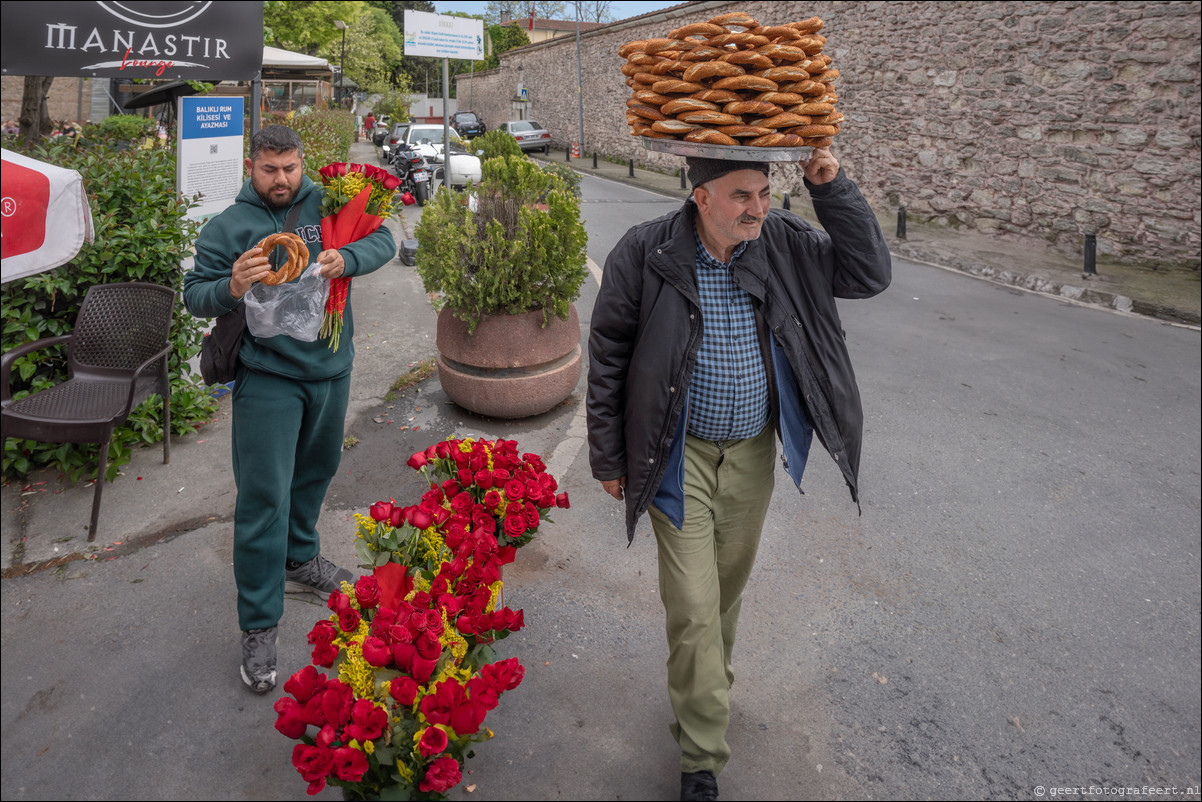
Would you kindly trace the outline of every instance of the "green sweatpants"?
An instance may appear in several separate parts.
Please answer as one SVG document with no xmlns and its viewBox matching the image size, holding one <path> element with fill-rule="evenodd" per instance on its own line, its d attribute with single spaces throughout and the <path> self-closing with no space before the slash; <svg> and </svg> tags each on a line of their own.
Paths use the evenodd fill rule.
<svg viewBox="0 0 1202 802">
<path fill-rule="evenodd" d="M 233 559 L 241 630 L 274 627 L 282 617 L 286 560 L 307 561 L 320 553 L 320 539 L 316 527 L 328 486 L 340 463 L 351 375 L 327 381 L 296 381 L 275 375 L 257 372 L 243 366 L 239 370 L 233 393 L 233 471 L 237 489 Z"/>
<path fill-rule="evenodd" d="M 717 776 L 731 757 L 725 738 L 730 714 L 728 692 L 734 680 L 732 655 L 743 590 L 752 570 L 774 483 L 775 432 L 771 426 L 753 438 L 717 443 L 687 436 L 684 451 L 684 528 L 678 529 L 654 505 L 649 512 L 658 546 L 660 596 L 665 609 L 669 657 L 667 662 L 669 695 L 676 718 L 670 730 L 681 748 L 681 772 L 710 770 Z"/>
</svg>

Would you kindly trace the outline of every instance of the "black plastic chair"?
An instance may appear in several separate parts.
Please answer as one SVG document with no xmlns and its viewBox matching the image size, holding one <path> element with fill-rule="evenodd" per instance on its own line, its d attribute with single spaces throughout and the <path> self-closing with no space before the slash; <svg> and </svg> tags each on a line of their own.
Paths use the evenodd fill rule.
<svg viewBox="0 0 1202 802">
<path fill-rule="evenodd" d="M 176 291 L 156 284 L 134 282 L 90 286 L 71 334 L 46 338 L 14 348 L 0 359 L 0 426 L 3 436 L 48 442 L 99 443 L 100 447 L 88 542 L 95 540 L 109 446 L 114 428 L 121 425 L 140 404 L 156 392 L 162 398 L 164 465 L 170 462 L 170 382 L 167 369 L 171 345 L 169 337 Z M 11 369 L 16 360 L 34 350 L 65 343 L 67 347 L 69 379 L 48 389 L 13 402 L 10 385 Z"/>
</svg>

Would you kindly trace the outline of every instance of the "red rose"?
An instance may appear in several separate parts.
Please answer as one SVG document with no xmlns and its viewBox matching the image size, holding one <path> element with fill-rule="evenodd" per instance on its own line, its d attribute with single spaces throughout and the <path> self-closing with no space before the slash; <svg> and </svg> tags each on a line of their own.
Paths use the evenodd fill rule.
<svg viewBox="0 0 1202 802">
<path fill-rule="evenodd" d="M 431 526 L 433 522 L 433 517 L 427 512 L 418 507 L 414 506 L 407 509 L 408 523 L 418 530 L 423 530 Z"/>
<path fill-rule="evenodd" d="M 460 493 L 453 498 L 451 502 L 451 509 L 457 513 L 466 515 L 470 513 L 475 504 L 469 493 Z"/>
<path fill-rule="evenodd" d="M 327 619 L 323 619 L 315 624 L 308 636 L 308 642 L 312 644 L 329 644 L 333 642 L 338 635 L 337 630 L 332 622 Z"/>
<path fill-rule="evenodd" d="M 538 527 L 541 519 L 539 511 L 537 506 L 528 503 L 523 510 L 524 517 L 525 517 L 528 529 L 534 529 Z"/>
<path fill-rule="evenodd" d="M 503 531 L 506 536 L 512 538 L 520 538 L 526 531 L 528 527 L 524 516 L 519 515 L 508 515 L 504 520 L 504 524 Z"/>
<path fill-rule="evenodd" d="M 541 473 L 545 472 L 546 468 L 539 454 L 531 453 L 526 453 L 522 455 L 523 462 L 530 468 L 537 473 Z"/>
<path fill-rule="evenodd" d="M 448 548 L 455 552 L 467 536 L 467 532 L 462 524 L 453 524 L 447 528 L 445 535 L 445 542 Z"/>
<path fill-rule="evenodd" d="M 352 707 L 350 724 L 346 728 L 346 735 L 361 742 L 375 739 L 381 736 L 388 727 L 388 713 L 384 708 L 367 699 L 358 699 Z"/>
<path fill-rule="evenodd" d="M 370 515 L 376 522 L 387 522 L 390 516 L 393 506 L 391 502 L 377 502 L 369 508 Z"/>
<path fill-rule="evenodd" d="M 523 499 L 525 497 L 526 487 L 520 480 L 512 479 L 504 484 L 505 495 L 511 501 Z"/>
<path fill-rule="evenodd" d="M 499 703 L 499 691 L 492 686 L 480 677 L 476 677 L 468 681 L 468 686 L 471 698 L 488 711 L 495 709 Z"/>
<path fill-rule="evenodd" d="M 388 522 L 391 527 L 398 528 L 404 525 L 405 521 L 405 511 L 403 507 L 399 506 L 394 506 L 390 512 L 390 514 Z"/>
<path fill-rule="evenodd" d="M 397 702 L 406 707 L 410 707 L 414 704 L 419 687 L 416 681 L 412 677 L 403 676 L 395 678 L 390 682 L 389 693 Z"/>
<path fill-rule="evenodd" d="M 311 796 L 321 791 L 325 786 L 327 777 L 332 767 L 332 756 L 329 749 L 302 744 L 298 744 L 293 748 L 292 763 L 305 781 L 309 782 L 308 792 Z"/>
<path fill-rule="evenodd" d="M 283 696 L 274 703 L 273 709 L 279 714 L 274 728 L 287 737 L 293 739 L 299 739 L 305 734 L 307 727 L 307 722 L 304 717 L 304 711 L 300 704 L 290 696 Z"/>
<path fill-rule="evenodd" d="M 496 509 L 503 500 L 500 494 L 495 490 L 490 490 L 485 495 L 483 501 L 485 508 L 491 511 Z"/>
<path fill-rule="evenodd" d="M 491 664 L 487 664 L 481 668 L 481 676 L 499 692 L 514 689 L 519 685 L 524 677 L 525 669 L 516 658 L 510 658 Z"/>
<path fill-rule="evenodd" d="M 428 757 L 440 754 L 446 750 L 448 743 L 448 737 L 445 731 L 436 726 L 430 726 L 424 730 L 418 744 L 418 749 L 423 756 Z"/>
<path fill-rule="evenodd" d="M 407 464 L 415 470 L 421 470 L 429 461 L 424 452 L 415 452 L 408 460 Z"/>
<path fill-rule="evenodd" d="M 365 638 L 362 647 L 362 651 L 364 658 L 369 665 L 379 668 L 387 667 L 392 661 L 392 650 L 381 638 L 368 636 L 370 637 Z"/>
<path fill-rule="evenodd" d="M 456 477 L 460 485 L 464 487 L 470 487 L 473 483 L 474 472 L 468 468 L 464 467 L 457 470 Z"/>
<path fill-rule="evenodd" d="M 284 691 L 293 695 L 300 704 L 305 703 L 324 688 L 327 682 L 327 675 L 318 673 L 311 664 L 293 674 L 284 685 Z"/>
<path fill-rule="evenodd" d="M 462 778 L 460 767 L 456 759 L 448 755 L 444 755 L 436 760 L 429 766 L 419 787 L 421 791 L 443 793 L 458 784 Z"/>
<path fill-rule="evenodd" d="M 353 633 L 357 631 L 361 621 L 361 617 L 359 612 L 351 607 L 339 613 L 339 626 L 345 633 Z"/>
<path fill-rule="evenodd" d="M 358 782 L 368 769 L 369 765 L 365 754 L 360 750 L 349 747 L 340 747 L 332 750 L 331 760 L 332 768 L 331 773 L 340 780 L 352 782 Z"/>
<path fill-rule="evenodd" d="M 355 700 L 352 688 L 338 680 L 332 680 L 322 692 L 321 701 L 322 713 L 326 722 L 335 727 L 340 727 L 344 725 L 350 720 L 351 708 Z"/>
<path fill-rule="evenodd" d="M 513 563 L 516 557 L 517 551 L 516 547 L 510 546 L 502 546 L 497 548 L 497 558 L 499 565 L 505 565 Z"/>
<path fill-rule="evenodd" d="M 438 661 L 438 657 L 428 660 L 415 655 L 412 661 L 411 668 L 411 672 L 413 676 L 419 683 L 424 684 L 428 683 L 437 665 Z"/>
<path fill-rule="evenodd" d="M 337 659 L 339 651 L 337 647 L 330 643 L 319 643 L 315 645 L 311 655 L 311 661 L 314 665 L 318 665 L 327 668 L 332 668 L 335 659 Z"/>
<path fill-rule="evenodd" d="M 350 598 L 340 591 L 334 590 L 327 599 L 327 607 L 332 611 L 339 614 L 347 609 L 351 609 Z"/>
<path fill-rule="evenodd" d="M 359 578 L 356 583 L 354 589 L 356 599 L 362 609 L 369 609 L 374 607 L 379 603 L 381 594 L 379 583 L 373 576 L 366 575 Z"/>
<path fill-rule="evenodd" d="M 458 482 L 453 479 L 449 479 L 441 483 L 441 487 L 447 499 L 452 499 L 462 491 L 462 488 Z"/>
<path fill-rule="evenodd" d="M 450 726 L 459 736 L 477 733 L 487 714 L 485 707 L 478 701 L 471 699 L 467 699 L 451 710 Z"/>
</svg>

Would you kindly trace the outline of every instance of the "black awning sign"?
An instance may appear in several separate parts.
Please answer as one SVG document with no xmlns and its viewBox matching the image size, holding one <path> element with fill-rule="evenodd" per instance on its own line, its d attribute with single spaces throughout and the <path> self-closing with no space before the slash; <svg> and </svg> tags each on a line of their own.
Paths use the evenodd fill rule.
<svg viewBox="0 0 1202 802">
<path fill-rule="evenodd" d="M 261 68 L 263 48 L 263 3 L 252 0 L 245 2 L 16 2 L 2 2 L 0 69 L 4 74 L 203 80 L 211 81 L 252 79 Z"/>
</svg>

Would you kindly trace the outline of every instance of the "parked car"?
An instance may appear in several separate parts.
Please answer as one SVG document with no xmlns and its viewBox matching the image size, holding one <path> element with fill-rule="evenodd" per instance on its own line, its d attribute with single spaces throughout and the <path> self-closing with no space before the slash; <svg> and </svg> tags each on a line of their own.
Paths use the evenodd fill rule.
<svg viewBox="0 0 1202 802">
<path fill-rule="evenodd" d="M 544 154 L 549 153 L 551 134 L 534 120 L 506 121 L 502 127 L 514 137 L 523 151 L 542 150 Z"/>
<path fill-rule="evenodd" d="M 450 126 L 461 138 L 470 139 L 484 133 L 486 129 L 485 125 L 476 113 L 469 111 L 460 111 L 452 114 L 449 122 Z"/>
<path fill-rule="evenodd" d="M 433 173 L 433 186 L 437 187 L 442 181 L 442 172 L 447 155 L 444 137 L 444 129 L 442 125 L 413 123 L 408 125 L 402 140 L 398 140 L 398 147 L 402 144 L 421 153 L 425 158 Z M 478 183 L 481 177 L 481 164 L 477 155 L 470 154 L 460 145 L 455 142 L 456 137 L 452 131 L 452 141 L 449 151 L 449 167 L 452 186 L 458 188 L 466 186 L 469 182 Z"/>
</svg>

